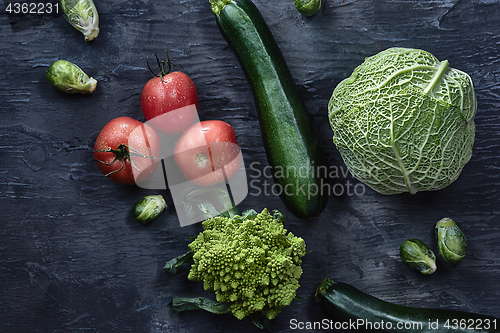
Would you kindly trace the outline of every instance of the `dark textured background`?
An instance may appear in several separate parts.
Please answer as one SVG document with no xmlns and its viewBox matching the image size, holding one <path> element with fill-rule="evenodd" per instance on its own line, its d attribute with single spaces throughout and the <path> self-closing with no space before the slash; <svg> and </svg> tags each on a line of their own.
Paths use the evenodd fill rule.
<svg viewBox="0 0 500 333">
<path fill-rule="evenodd" d="M 167 305 L 173 295 L 186 296 L 206 295 L 201 286 L 180 275 L 170 279 L 161 270 L 166 260 L 185 252 L 189 238 L 199 232 L 200 224 L 180 229 L 168 191 L 155 191 L 117 185 L 107 179 L 91 164 L 93 144 L 101 128 L 112 118 L 125 115 L 144 121 L 140 105 L 140 90 L 151 76 L 146 66 L 146 56 L 168 49 L 171 57 L 197 84 L 201 120 L 218 119 L 229 122 L 235 129 L 245 160 L 250 181 L 259 175 L 249 167 L 251 161 L 266 162 L 250 88 L 235 57 L 219 33 L 207 0 L 162 1 L 158 0 L 97 1 L 102 33 L 90 44 L 61 17 L 17 21 L 3 12 L 0 20 L 0 332 L 259 332 L 248 321 L 239 321 L 230 315 L 217 316 L 198 311 L 174 314 Z M 500 0 L 375 1 L 329 0 L 314 18 L 303 17 L 295 10 L 292 0 L 256 1 L 283 52 L 311 116 L 329 166 L 344 167 L 331 139 L 332 134 L 327 119 L 327 104 L 333 88 L 367 57 L 391 46 L 422 48 L 471 75 L 478 99 L 477 134 L 473 156 L 456 182 L 442 191 L 384 197 L 367 188 L 362 195 L 332 196 L 325 211 L 316 220 L 300 221 L 289 214 L 278 197 L 259 195 L 253 188 L 238 210 L 270 208 L 283 210 L 289 230 L 304 238 L 311 253 L 305 257 L 299 294 L 309 298 L 285 308 L 275 321 L 276 332 L 289 332 L 292 317 L 302 321 L 318 321 L 325 318 L 311 296 L 323 275 L 328 275 L 388 301 L 415 306 L 447 308 L 500 316 L 500 207 L 499 203 L 500 167 L 500 69 Z M 469 238 L 468 256 L 456 267 L 438 261 L 438 272 L 425 277 L 403 265 L 398 256 L 399 245 L 408 238 L 420 238 L 436 250 L 433 235 L 434 222 L 448 215 L 456 220 Z M 70 96 L 57 92 L 43 79 L 46 68 L 57 59 L 71 60 L 100 82 L 92 96 Z M 140 226 L 130 215 L 131 205 L 142 196 L 162 192 L 170 206 L 151 226 Z M 341 184 L 359 184 L 351 178 L 338 177 Z"/>
</svg>

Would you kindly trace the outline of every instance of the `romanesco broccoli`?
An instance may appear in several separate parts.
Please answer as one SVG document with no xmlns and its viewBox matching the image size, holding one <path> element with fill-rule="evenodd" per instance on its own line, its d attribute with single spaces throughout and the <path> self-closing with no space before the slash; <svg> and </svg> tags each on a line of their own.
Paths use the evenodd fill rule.
<svg viewBox="0 0 500 333">
<path fill-rule="evenodd" d="M 226 302 L 230 304 L 229 309 L 239 320 L 255 312 L 261 312 L 269 319 L 275 318 L 282 308 L 290 304 L 296 295 L 296 291 L 299 287 L 298 281 L 302 273 L 301 264 L 301 258 L 306 253 L 304 240 L 287 231 L 281 222 L 283 217 L 277 210 L 273 216 L 265 209 L 259 214 L 254 211 L 249 211 L 242 215 L 231 218 L 223 217 L 210 218 L 202 223 L 204 229 L 189 246 L 194 261 L 187 279 L 203 282 L 205 290 L 214 290 L 218 302 Z"/>
</svg>

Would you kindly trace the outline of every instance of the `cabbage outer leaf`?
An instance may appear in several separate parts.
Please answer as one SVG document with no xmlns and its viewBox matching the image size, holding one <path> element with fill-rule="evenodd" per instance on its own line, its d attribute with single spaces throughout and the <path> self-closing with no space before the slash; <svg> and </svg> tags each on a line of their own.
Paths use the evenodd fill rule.
<svg viewBox="0 0 500 333">
<path fill-rule="evenodd" d="M 464 166 L 471 158 L 475 134 L 474 116 L 478 107 L 471 78 L 464 72 L 449 67 L 446 60 L 441 62 L 430 53 L 422 50 L 403 48 L 390 48 L 366 59 L 363 64 L 357 67 L 349 78 L 342 81 L 335 89 L 329 103 L 329 120 L 334 133 L 333 141 L 352 175 L 381 194 L 392 194 L 442 189 L 456 180 Z"/>
</svg>

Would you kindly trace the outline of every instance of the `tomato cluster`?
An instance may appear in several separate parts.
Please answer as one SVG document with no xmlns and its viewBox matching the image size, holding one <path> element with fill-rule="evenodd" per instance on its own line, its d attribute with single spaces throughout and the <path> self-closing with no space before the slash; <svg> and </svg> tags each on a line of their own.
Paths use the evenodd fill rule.
<svg viewBox="0 0 500 333">
<path fill-rule="evenodd" d="M 210 186 L 231 178 L 240 167 L 242 160 L 234 129 L 228 123 L 218 120 L 198 121 L 198 94 L 194 83 L 188 75 L 178 71 L 165 74 L 162 67 L 162 74 L 150 79 L 143 88 L 141 99 L 141 107 L 147 122 L 143 123 L 129 117 L 119 117 L 112 120 L 104 126 L 97 138 L 94 149 L 94 156 L 98 169 L 110 179 L 120 184 L 133 185 L 150 177 L 156 170 L 162 157 L 160 153 L 161 140 L 158 132 L 170 138 L 177 139 L 173 153 L 175 162 L 186 179 L 199 186 Z"/>
</svg>

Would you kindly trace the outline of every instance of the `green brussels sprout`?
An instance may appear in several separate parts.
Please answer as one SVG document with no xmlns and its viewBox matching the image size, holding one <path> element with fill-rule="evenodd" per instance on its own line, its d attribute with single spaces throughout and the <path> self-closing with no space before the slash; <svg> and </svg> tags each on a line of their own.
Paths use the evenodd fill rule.
<svg viewBox="0 0 500 333">
<path fill-rule="evenodd" d="M 302 14 L 308 16 L 312 16 L 317 13 L 320 9 L 322 4 L 322 0 L 294 0 L 294 4 L 297 10 Z"/>
<path fill-rule="evenodd" d="M 144 197 L 136 202 L 133 207 L 132 210 L 133 215 L 136 220 L 143 224 L 149 224 L 160 215 L 167 206 L 167 205 L 164 199 L 161 195 L 150 195 Z"/>
<path fill-rule="evenodd" d="M 447 262 L 453 264 L 460 262 L 465 256 L 467 248 L 467 240 L 464 234 L 452 219 L 448 218 L 444 218 L 436 223 L 435 229 L 440 257 Z"/>
<path fill-rule="evenodd" d="M 425 275 L 429 275 L 435 272 L 437 268 L 436 263 L 436 256 L 428 246 L 423 242 L 417 239 L 412 239 L 404 241 L 400 248 L 400 256 L 403 262 L 409 267 L 421 272 L 421 273 Z"/>
<path fill-rule="evenodd" d="M 97 10 L 92 0 L 60 0 L 61 9 L 65 18 L 70 24 L 84 35 L 86 41 L 90 41 L 96 38 L 99 33 L 99 18 Z"/>
<path fill-rule="evenodd" d="M 77 65 L 65 60 L 57 60 L 47 70 L 45 76 L 48 82 L 56 89 L 69 94 L 79 93 L 84 94 L 91 94 L 96 90 L 97 81 L 82 71 Z"/>
</svg>

